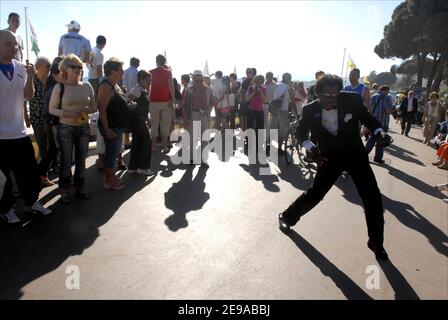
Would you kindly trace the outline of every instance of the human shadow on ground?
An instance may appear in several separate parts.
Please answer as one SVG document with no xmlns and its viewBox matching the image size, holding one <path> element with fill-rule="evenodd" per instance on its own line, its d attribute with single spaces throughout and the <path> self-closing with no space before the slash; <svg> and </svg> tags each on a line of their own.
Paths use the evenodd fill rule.
<svg viewBox="0 0 448 320">
<path fill-rule="evenodd" d="M 348 300 L 372 300 L 372 298 L 359 287 L 354 281 L 338 268 L 329 260 L 323 255 L 313 246 L 295 231 L 293 230 L 287 235 L 295 244 L 315 266 L 319 268 L 323 275 L 329 277 L 341 291 Z"/>
<path fill-rule="evenodd" d="M 64 205 L 58 201 L 49 207 L 54 212 L 46 216 L 33 215 L 25 225 L 15 226 L 0 224 L 0 241 L 2 245 L 0 251 L 2 262 L 0 266 L 0 299 L 18 299 L 22 297 L 23 293 L 22 289 L 35 280 L 42 277 L 58 268 L 71 256 L 80 255 L 93 244 L 99 235 L 99 228 L 108 222 L 122 205 L 135 194 L 153 181 L 155 177 L 150 178 L 140 175 L 130 176 L 124 175 L 125 188 L 119 191 L 107 191 L 102 188 L 102 174 L 97 171 L 96 166 L 87 167 L 85 179 L 86 190 L 92 194 L 92 200 L 73 199 L 72 204 Z M 57 191 L 51 191 L 52 194 L 40 199 L 44 203 L 56 195 Z"/>
<path fill-rule="evenodd" d="M 175 232 L 182 228 L 186 228 L 188 226 L 188 222 L 185 216 L 190 212 L 200 210 L 210 198 L 209 194 L 205 192 L 206 183 L 204 182 L 208 168 L 201 166 L 193 180 L 193 174 L 194 166 L 189 164 L 182 177 L 178 182 L 174 183 L 170 189 L 165 194 L 165 206 L 174 213 L 164 220 L 169 230 Z"/>
<path fill-rule="evenodd" d="M 407 150 L 402 148 L 395 144 L 391 144 L 386 148 L 384 149 L 386 153 L 403 160 L 409 162 L 417 164 L 421 166 L 425 166 L 425 164 L 416 158 L 415 159 L 416 154 Z"/>
</svg>

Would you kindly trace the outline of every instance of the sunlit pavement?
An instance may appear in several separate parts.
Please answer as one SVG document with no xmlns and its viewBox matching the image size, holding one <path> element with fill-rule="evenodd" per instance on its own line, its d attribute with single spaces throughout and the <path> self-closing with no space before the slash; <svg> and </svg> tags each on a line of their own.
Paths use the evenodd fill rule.
<svg viewBox="0 0 448 320">
<path fill-rule="evenodd" d="M 367 231 L 361 202 L 349 176 L 342 176 L 320 204 L 300 221 L 288 237 L 278 230 L 277 215 L 310 185 L 315 171 L 297 163 L 287 166 L 282 156 L 278 165 L 270 164 L 271 175 L 260 175 L 258 165 L 248 165 L 247 157 L 239 151 L 227 162 L 220 161 L 215 153 L 210 154 L 209 168 L 175 166 L 164 156 L 153 159 L 153 170 L 158 170 L 155 178 L 124 174 L 126 189 L 114 192 L 102 190 L 101 175 L 94 164 L 95 155 L 89 157 L 86 183 L 93 200 L 76 200 L 70 205 L 59 204 L 56 187 L 44 189 L 43 200 L 54 212 L 47 217 L 21 215 L 25 223 L 20 226 L 1 225 L 0 298 L 19 299 L 260 299 L 447 299 L 448 251 L 448 209 L 441 199 L 447 196 L 433 187 L 447 180 L 447 172 L 430 165 L 435 159 L 435 149 L 422 144 L 422 129 L 414 126 L 409 137 L 401 136 L 399 126 L 392 122 L 392 134 L 395 144 L 386 149 L 384 165 L 372 164 L 383 198 L 385 210 L 385 246 L 391 262 L 379 264 L 366 245 Z"/>
</svg>

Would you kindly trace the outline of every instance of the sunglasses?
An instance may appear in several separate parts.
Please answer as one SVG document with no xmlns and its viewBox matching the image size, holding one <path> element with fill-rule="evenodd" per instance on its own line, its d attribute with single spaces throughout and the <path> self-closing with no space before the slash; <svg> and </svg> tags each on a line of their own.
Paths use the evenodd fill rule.
<svg viewBox="0 0 448 320">
<path fill-rule="evenodd" d="M 68 67 L 72 69 L 82 70 L 82 66 L 74 65 L 69 65 Z"/>
<path fill-rule="evenodd" d="M 335 94 L 329 93 L 322 93 L 321 92 L 320 97 L 325 97 L 323 98 L 329 99 L 331 98 L 336 99 L 339 95 L 339 93 L 333 93 Z"/>
</svg>

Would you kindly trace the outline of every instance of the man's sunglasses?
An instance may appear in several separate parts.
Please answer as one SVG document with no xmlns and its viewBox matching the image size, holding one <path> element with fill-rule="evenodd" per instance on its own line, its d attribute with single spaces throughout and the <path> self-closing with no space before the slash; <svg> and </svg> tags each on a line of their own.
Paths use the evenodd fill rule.
<svg viewBox="0 0 448 320">
<path fill-rule="evenodd" d="M 329 93 L 322 93 L 321 92 L 320 97 L 323 97 L 327 99 L 333 98 L 336 99 L 339 95 L 339 93 L 333 93 L 335 94 Z"/>
</svg>

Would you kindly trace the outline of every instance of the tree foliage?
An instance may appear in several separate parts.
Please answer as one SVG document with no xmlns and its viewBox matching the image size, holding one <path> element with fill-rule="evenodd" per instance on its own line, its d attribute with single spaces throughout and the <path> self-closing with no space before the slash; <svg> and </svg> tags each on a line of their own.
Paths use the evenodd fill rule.
<svg viewBox="0 0 448 320">
<path fill-rule="evenodd" d="M 438 90 L 441 82 L 444 78 L 444 71 L 448 66 L 448 1 L 444 0 L 406 0 L 395 8 L 390 23 L 384 27 L 384 34 L 378 45 L 374 48 L 374 52 L 382 59 L 396 57 L 406 61 L 401 65 L 391 68 L 391 73 L 417 74 L 417 86 L 421 86 L 423 77 L 428 78 L 428 89 L 433 89 Z"/>
</svg>

